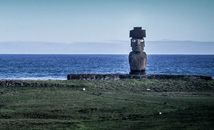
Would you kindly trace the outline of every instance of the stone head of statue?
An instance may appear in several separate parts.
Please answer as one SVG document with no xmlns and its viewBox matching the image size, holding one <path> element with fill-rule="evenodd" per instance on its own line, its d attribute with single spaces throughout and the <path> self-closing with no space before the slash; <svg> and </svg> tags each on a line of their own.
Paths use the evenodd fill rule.
<svg viewBox="0 0 214 130">
<path fill-rule="evenodd" d="M 141 39 L 132 38 L 131 41 L 131 46 L 133 51 L 135 52 L 139 52 L 144 51 L 145 44 L 144 43 L 144 39 L 143 38 Z"/>
<path fill-rule="evenodd" d="M 135 52 L 139 52 L 144 51 L 145 44 L 144 39 L 145 36 L 146 38 L 146 31 L 141 29 L 143 28 L 141 27 L 134 27 L 134 29 L 130 31 L 130 35 L 128 36 L 132 37 L 131 42 L 131 46 L 133 51 Z"/>
</svg>

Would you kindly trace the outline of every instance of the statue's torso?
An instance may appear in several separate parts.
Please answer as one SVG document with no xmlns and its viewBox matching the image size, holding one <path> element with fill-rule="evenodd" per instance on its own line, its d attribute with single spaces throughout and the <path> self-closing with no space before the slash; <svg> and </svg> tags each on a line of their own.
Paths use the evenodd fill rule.
<svg viewBox="0 0 214 130">
<path fill-rule="evenodd" d="M 137 71 L 141 71 L 145 70 L 146 67 L 147 57 L 146 53 L 142 51 L 143 52 L 136 52 L 132 51 L 131 53 L 130 51 L 129 58 L 130 69 L 134 71 L 136 70 Z"/>
</svg>

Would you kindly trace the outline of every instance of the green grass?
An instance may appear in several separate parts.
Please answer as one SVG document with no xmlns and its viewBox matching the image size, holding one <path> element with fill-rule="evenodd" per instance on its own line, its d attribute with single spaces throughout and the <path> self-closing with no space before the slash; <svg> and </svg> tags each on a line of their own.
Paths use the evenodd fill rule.
<svg viewBox="0 0 214 130">
<path fill-rule="evenodd" d="M 51 129 L 93 129 L 97 130 L 106 129 L 106 130 L 113 129 L 132 129 L 130 130 L 150 129 L 154 130 L 161 129 L 193 129 L 214 129 L 214 80 L 205 81 L 203 80 L 166 80 L 144 79 L 138 80 L 134 79 L 128 80 L 95 80 L 87 81 L 83 80 L 53 81 L 19 81 L 21 82 L 45 84 L 50 84 L 50 87 L 36 87 L 32 86 L 20 87 L 10 87 L 0 86 L 0 129 Z M 57 88 L 54 84 L 58 84 Z M 86 91 L 82 90 L 86 87 Z M 162 115 L 158 113 L 162 111 Z"/>
</svg>

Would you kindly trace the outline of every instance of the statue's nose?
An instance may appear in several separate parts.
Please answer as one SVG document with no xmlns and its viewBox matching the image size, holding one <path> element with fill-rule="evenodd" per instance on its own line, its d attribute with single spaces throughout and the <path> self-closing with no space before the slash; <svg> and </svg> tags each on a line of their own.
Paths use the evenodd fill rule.
<svg viewBox="0 0 214 130">
<path fill-rule="evenodd" d="M 137 44 L 140 45 L 141 44 L 139 39 L 138 41 L 137 39 Z"/>
</svg>

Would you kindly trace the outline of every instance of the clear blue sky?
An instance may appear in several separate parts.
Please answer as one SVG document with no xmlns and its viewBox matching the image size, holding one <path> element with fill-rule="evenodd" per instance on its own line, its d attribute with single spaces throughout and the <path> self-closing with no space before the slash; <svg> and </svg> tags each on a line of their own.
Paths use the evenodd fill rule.
<svg viewBox="0 0 214 130">
<path fill-rule="evenodd" d="M 77 42 L 91 42 L 114 41 L 129 41 L 129 30 L 136 26 L 142 26 L 147 32 L 146 40 L 149 41 L 172 40 L 187 41 L 185 40 L 196 41 L 203 41 L 214 42 L 214 0 L 0 0 L 0 42 L 11 41 L 31 41 L 54 42 L 72 43 Z"/>
</svg>

